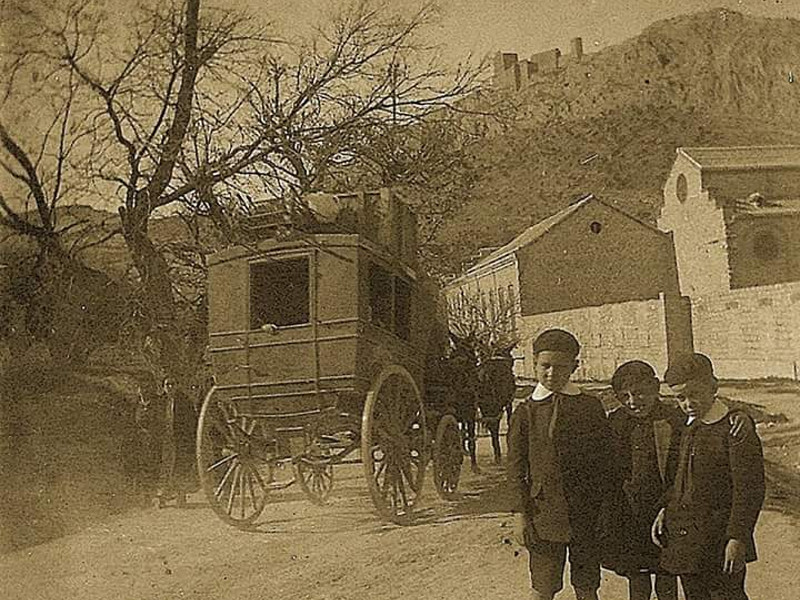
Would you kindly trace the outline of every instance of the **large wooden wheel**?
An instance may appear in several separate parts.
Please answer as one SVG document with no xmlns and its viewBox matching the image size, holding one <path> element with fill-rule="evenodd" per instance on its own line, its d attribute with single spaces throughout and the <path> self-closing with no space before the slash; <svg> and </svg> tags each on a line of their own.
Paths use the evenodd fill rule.
<svg viewBox="0 0 800 600">
<path fill-rule="evenodd" d="M 395 523 L 406 523 L 412 519 L 421 495 L 426 465 L 428 461 L 429 442 L 424 409 L 419 389 L 407 370 L 397 364 L 382 369 L 367 395 L 362 418 L 361 445 L 362 459 L 372 501 L 379 515 Z"/>
<path fill-rule="evenodd" d="M 453 499 L 458 486 L 464 455 L 462 449 L 461 435 L 458 423 L 454 416 L 448 414 L 441 418 L 437 427 L 433 456 L 434 480 L 437 492 L 442 499 L 449 500 Z"/>
<path fill-rule="evenodd" d="M 211 507 L 225 523 L 244 528 L 248 526 L 263 512 L 272 477 L 271 453 L 274 443 L 266 437 L 260 423 L 251 417 L 239 415 L 230 401 L 219 398 L 219 394 L 212 388 L 204 401 L 199 418 L 196 449 L 199 476 L 202 488 Z"/>
</svg>

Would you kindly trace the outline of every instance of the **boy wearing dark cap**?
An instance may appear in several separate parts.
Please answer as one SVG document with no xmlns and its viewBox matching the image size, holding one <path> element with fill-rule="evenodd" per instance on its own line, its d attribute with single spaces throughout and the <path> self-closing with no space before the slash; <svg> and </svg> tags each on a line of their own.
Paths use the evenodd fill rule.
<svg viewBox="0 0 800 600">
<path fill-rule="evenodd" d="M 578 600 L 596 600 L 600 581 L 600 565 L 597 532 L 599 509 L 613 481 L 610 432 L 603 408 L 599 400 L 585 394 L 569 380 L 576 368 L 580 346 L 574 336 L 560 329 L 551 329 L 540 334 L 534 341 L 533 348 L 537 385 L 530 397 L 514 411 L 509 428 L 508 476 L 517 501 L 515 535 L 528 549 L 533 600 L 551 600 L 563 586 L 563 573 L 568 550 L 572 584 Z"/>
<path fill-rule="evenodd" d="M 689 418 L 682 434 L 675 482 L 669 493 L 665 508 L 660 511 L 652 526 L 652 540 L 662 548 L 661 566 L 668 571 L 679 575 L 687 600 L 708 600 L 714 595 L 727 600 L 745 600 L 745 563 L 756 560 L 753 532 L 765 495 L 764 464 L 761 444 L 752 419 L 745 416 L 743 428 L 737 433 L 732 432 L 728 421 L 729 409 L 716 395 L 718 385 L 710 358 L 696 353 L 681 358 L 671 365 L 665 374 L 665 381 L 676 395 L 679 405 Z"/>
<path fill-rule="evenodd" d="M 660 550 L 650 540 L 650 528 L 660 508 L 665 494 L 674 479 L 680 437 L 685 417 L 678 408 L 661 402 L 659 396 L 660 383 L 652 366 L 643 361 L 633 360 L 620 365 L 613 374 L 611 386 L 619 406 L 609 414 L 619 477 L 613 493 L 603 511 L 602 522 L 603 565 L 628 579 L 629 600 L 650 600 L 653 588 L 651 577 L 654 573 L 657 600 L 677 600 L 677 578 L 658 569 Z"/>
</svg>

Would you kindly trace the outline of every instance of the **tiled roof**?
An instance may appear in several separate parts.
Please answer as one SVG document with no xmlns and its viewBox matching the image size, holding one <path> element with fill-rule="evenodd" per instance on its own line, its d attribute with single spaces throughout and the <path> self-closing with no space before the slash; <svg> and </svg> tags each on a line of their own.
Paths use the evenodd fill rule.
<svg viewBox="0 0 800 600">
<path fill-rule="evenodd" d="M 703 170 L 728 170 L 765 169 L 795 167 L 800 168 L 800 146 L 742 146 L 738 147 L 679 147 L 676 152 L 685 156 Z"/>
<path fill-rule="evenodd" d="M 541 237 L 556 225 L 564 220 L 590 201 L 594 197 L 591 195 L 587 195 L 558 212 L 526 229 L 522 233 L 506 244 L 502 246 L 477 262 L 477 263 L 468 269 L 468 272 L 490 263 L 527 245 Z"/>
</svg>

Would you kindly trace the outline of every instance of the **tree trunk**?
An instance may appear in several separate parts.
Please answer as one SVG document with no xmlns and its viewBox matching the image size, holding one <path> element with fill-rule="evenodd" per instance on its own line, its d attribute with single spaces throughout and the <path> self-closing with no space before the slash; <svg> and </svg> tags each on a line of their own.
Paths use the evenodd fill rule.
<svg viewBox="0 0 800 600">
<path fill-rule="evenodd" d="M 137 207 L 132 210 L 120 209 L 120 213 L 124 238 L 136 269 L 140 276 L 142 311 L 145 335 L 153 342 L 146 350 L 161 371 L 159 378 L 169 377 L 176 380 L 184 380 L 189 374 L 185 359 L 187 355 L 178 323 L 178 308 L 175 300 L 167 261 L 148 235 L 148 226 L 149 214 Z"/>
</svg>

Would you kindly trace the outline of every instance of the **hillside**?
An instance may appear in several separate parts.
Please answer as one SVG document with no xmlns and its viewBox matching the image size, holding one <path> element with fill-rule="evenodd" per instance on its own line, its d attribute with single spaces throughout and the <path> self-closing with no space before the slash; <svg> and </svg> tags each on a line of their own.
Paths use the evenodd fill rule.
<svg viewBox="0 0 800 600">
<path fill-rule="evenodd" d="M 483 151 L 482 160 L 487 170 L 470 203 L 442 232 L 439 240 L 450 256 L 464 258 L 482 246 L 500 245 L 531 224 L 556 211 L 580 195 L 591 192 L 639 216 L 654 219 L 661 201 L 661 188 L 678 146 L 776 144 L 800 143 L 800 85 L 793 70 L 800 64 L 800 21 L 792 19 L 765 19 L 719 9 L 654 23 L 635 38 L 584 57 L 580 64 L 571 63 L 558 72 L 543 77 L 516 95 L 519 116 L 513 127 L 495 136 Z"/>
<path fill-rule="evenodd" d="M 115 213 L 97 209 L 86 205 L 58 206 L 57 213 L 57 228 L 65 230 L 66 246 L 85 248 L 79 252 L 79 257 L 91 267 L 105 272 L 115 279 L 120 279 L 131 269 L 132 263 L 124 240 L 120 232 L 120 217 Z M 173 216 L 152 219 L 150 227 L 154 240 L 159 246 L 187 239 L 187 230 L 179 217 Z M 33 251 L 33 240 L 12 234 L 0 224 L 0 263 L 4 261 L 12 262 L 15 254 L 26 251 Z M 37 218 L 34 212 L 28 218 L 36 224 Z"/>
<path fill-rule="evenodd" d="M 501 245 L 530 225 L 555 212 L 583 194 L 592 193 L 640 217 L 654 220 L 661 201 L 661 188 L 679 146 L 777 144 L 800 143 L 800 20 L 752 17 L 722 8 L 656 22 L 634 38 L 585 56 L 580 63 L 569 62 L 556 73 L 545 75 L 512 98 L 518 107 L 514 124 L 490 137 L 477 160 L 482 174 L 469 203 L 439 232 L 437 260 L 453 269 L 482 247 Z M 85 252 L 88 263 L 119 276 L 131 265 L 122 239 L 119 235 L 100 247 Z M 178 218 L 155 219 L 151 228 L 158 243 L 180 240 L 186 231 Z M 102 224 L 98 231 L 106 231 L 119 221 L 117 215 L 87 208 L 69 208 L 79 216 Z"/>
</svg>

